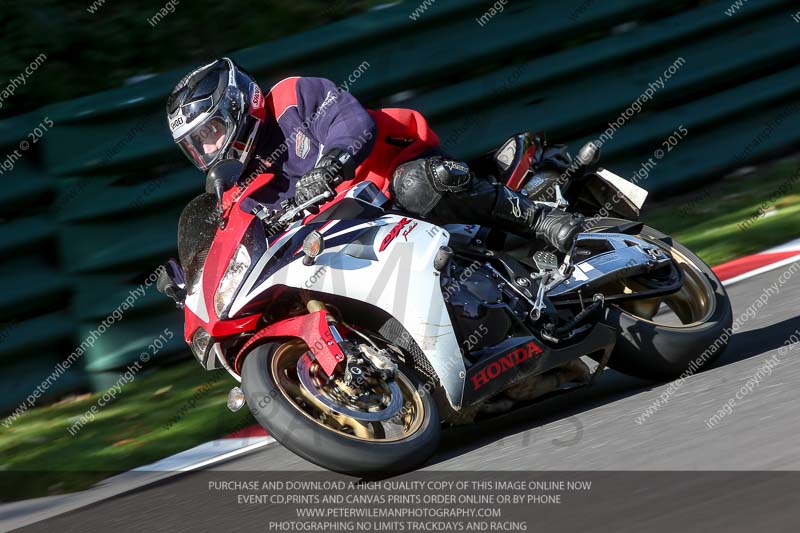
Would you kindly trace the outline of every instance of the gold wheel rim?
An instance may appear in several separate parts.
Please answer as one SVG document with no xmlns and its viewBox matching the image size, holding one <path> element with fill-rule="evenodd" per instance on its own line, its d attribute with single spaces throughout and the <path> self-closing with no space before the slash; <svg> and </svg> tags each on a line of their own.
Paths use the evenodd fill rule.
<svg viewBox="0 0 800 533">
<path fill-rule="evenodd" d="M 716 309 L 716 293 L 705 273 L 700 269 L 694 261 L 674 247 L 652 236 L 639 234 L 635 236 L 657 246 L 670 256 L 684 274 L 684 282 L 680 290 L 671 294 L 648 299 L 634 300 L 613 304 L 621 310 L 643 322 L 676 329 L 690 328 L 705 323 L 713 316 Z M 662 303 L 681 321 L 681 325 L 658 323 L 653 319 L 662 307 Z M 634 283 L 620 283 L 623 292 L 634 292 L 639 288 Z M 613 226 L 594 226 L 589 232 L 601 232 Z"/>
<path fill-rule="evenodd" d="M 307 418 L 325 429 L 352 439 L 374 443 L 379 442 L 395 442 L 411 437 L 421 426 L 425 414 L 421 394 L 408 377 L 403 374 L 402 367 L 397 370 L 395 378 L 403 397 L 401 411 L 387 420 L 379 422 L 364 422 L 331 409 L 303 386 L 297 375 L 298 362 L 308 351 L 307 345 L 298 339 L 283 344 L 277 348 L 272 357 L 270 367 L 273 378 L 281 393 L 291 405 Z"/>
</svg>

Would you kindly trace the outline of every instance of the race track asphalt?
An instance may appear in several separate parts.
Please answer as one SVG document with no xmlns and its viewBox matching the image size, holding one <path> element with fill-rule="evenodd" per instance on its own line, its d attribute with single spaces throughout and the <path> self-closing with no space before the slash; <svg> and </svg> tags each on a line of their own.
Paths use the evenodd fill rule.
<svg viewBox="0 0 800 533">
<path fill-rule="evenodd" d="M 679 385 L 644 382 L 607 370 L 594 387 L 570 392 L 482 424 L 446 430 L 440 450 L 422 470 L 444 476 L 457 471 L 557 471 L 604 472 L 618 483 L 601 494 L 594 493 L 595 502 L 564 513 L 543 513 L 537 531 L 570 530 L 563 520 L 571 517 L 576 528 L 596 525 L 604 530 L 613 523 L 618 531 L 646 531 L 675 529 L 713 531 L 724 526 L 729 531 L 749 530 L 794 531 L 800 514 L 800 473 L 772 474 L 758 480 L 773 496 L 757 510 L 752 505 L 753 483 L 743 484 L 735 471 L 800 471 L 800 387 L 800 344 L 788 345 L 788 339 L 800 329 L 800 268 L 787 277 L 788 265 L 729 286 L 735 317 L 747 317 L 718 363 L 708 371 L 689 376 Z M 116 524 L 118 530 L 151 530 L 190 531 L 198 517 L 174 511 L 191 502 L 198 491 L 198 480 L 209 472 L 186 473 L 137 490 L 24 528 L 31 531 L 89 531 L 96 526 Z M 276 444 L 212 467 L 209 471 L 226 473 L 245 472 L 295 471 L 312 475 L 320 469 Z M 719 496 L 719 483 L 711 486 L 690 478 L 661 485 L 659 492 L 638 496 L 642 503 L 624 505 L 638 482 L 633 477 L 613 478 L 619 471 L 727 471 L 724 496 Z M 203 523 L 210 528 L 238 522 L 243 516 L 241 507 L 221 505 Z M 737 404 L 711 429 L 706 422 L 733 398 Z M 644 420 L 636 419 L 659 398 L 669 400 Z M 773 367 L 767 376 L 763 370 L 755 387 L 751 378 L 770 360 Z M 776 284 L 782 275 L 785 282 L 765 298 L 765 289 Z M 749 379 L 753 390 L 735 399 Z M 243 514 L 253 520 L 259 516 L 252 511 Z M 768 300 L 762 308 L 756 303 L 759 298 Z"/>
</svg>

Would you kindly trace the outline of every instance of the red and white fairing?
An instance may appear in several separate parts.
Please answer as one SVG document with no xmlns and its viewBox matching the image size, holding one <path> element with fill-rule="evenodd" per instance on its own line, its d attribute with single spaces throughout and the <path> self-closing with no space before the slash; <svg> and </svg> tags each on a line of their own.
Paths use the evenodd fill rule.
<svg viewBox="0 0 800 533">
<path fill-rule="evenodd" d="M 327 220 L 315 223 L 313 215 L 295 223 L 282 233 L 269 239 L 269 244 L 260 255 L 254 250 L 247 250 L 251 263 L 220 316 L 219 301 L 215 306 L 215 298 L 225 274 L 243 242 L 245 234 L 260 222 L 254 215 L 243 212 L 240 198 L 230 210 L 226 227 L 219 230 L 207 258 L 197 286 L 189 289 L 186 304 L 185 339 L 190 343 L 198 328 L 203 328 L 216 341 L 226 336 L 257 331 L 260 313 L 248 314 L 248 310 L 276 288 L 290 288 L 346 297 L 382 309 L 401 324 L 426 356 L 439 377 L 452 403 L 458 406 L 463 392 L 465 369 L 459 347 L 440 285 L 440 274 L 434 267 L 434 258 L 441 247 L 448 245 L 450 234 L 445 229 L 425 221 L 396 214 L 386 214 L 370 220 Z M 323 318 L 313 313 L 302 318 L 305 323 L 292 319 L 269 325 L 258 333 L 259 338 L 308 335 L 308 341 L 324 333 Z M 339 195 L 328 209 L 343 201 L 377 204 L 386 199 L 372 183 L 364 182 Z M 300 242 L 313 231 L 321 234 L 325 247 L 312 264 L 304 264 Z M 342 357 L 336 343 L 321 343 L 328 348 L 314 352 L 324 369 L 330 373 Z M 216 345 L 207 361 L 200 361 L 208 368 L 226 365 L 219 356 L 221 352 Z M 262 185 L 254 182 L 248 189 Z M 238 373 L 238 361 L 232 370 Z"/>
</svg>

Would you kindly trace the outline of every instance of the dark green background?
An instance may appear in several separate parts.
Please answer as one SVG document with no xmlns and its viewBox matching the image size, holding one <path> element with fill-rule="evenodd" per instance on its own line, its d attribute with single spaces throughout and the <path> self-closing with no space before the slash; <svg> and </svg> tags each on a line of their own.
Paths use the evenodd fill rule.
<svg viewBox="0 0 800 533">
<path fill-rule="evenodd" d="M 437 0 L 414 21 L 410 16 L 421 4 L 411 0 L 334 21 L 378 2 L 214 2 L 185 0 L 154 29 L 146 21 L 164 4 L 160 1 L 129 5 L 110 0 L 94 16 L 85 12 L 91 1 L 39 1 L 3 4 L 0 81 L 15 76 L 40 52 L 50 58 L 1 110 L 8 117 L 0 121 L 0 159 L 4 159 L 46 116 L 56 124 L 1 180 L 0 213 L 2 217 L 0 319 L 8 328 L 0 340 L 0 410 L 12 409 L 165 258 L 175 254 L 175 225 L 183 205 L 202 189 L 202 175 L 191 168 L 171 143 L 163 114 L 165 96 L 181 75 L 199 63 L 228 51 L 267 86 L 291 74 L 326 76 L 340 83 L 366 60 L 369 66 L 351 89 L 368 106 L 410 107 L 423 111 L 451 153 L 465 158 L 496 146 L 514 131 L 545 130 L 551 139 L 575 146 L 597 136 L 678 58 L 687 63 L 604 148 L 604 166 L 628 177 L 681 125 L 689 131 L 687 138 L 659 163 L 643 185 L 657 198 L 700 186 L 736 168 L 794 151 L 800 139 L 796 102 L 800 87 L 800 26 L 790 16 L 797 9 L 793 1 L 751 0 L 729 17 L 730 1 L 696 2 L 563 0 L 559 2 L 508 0 L 504 10 L 482 27 L 475 21 L 495 3 L 483 0 Z M 70 391 L 107 386 L 166 326 L 181 332 L 181 315 L 152 289 L 82 359 L 83 366 L 51 390 L 51 399 Z M 186 357 L 188 352 L 178 335 L 161 356 Z M 131 76 L 158 74 L 139 83 L 123 85 Z"/>
</svg>

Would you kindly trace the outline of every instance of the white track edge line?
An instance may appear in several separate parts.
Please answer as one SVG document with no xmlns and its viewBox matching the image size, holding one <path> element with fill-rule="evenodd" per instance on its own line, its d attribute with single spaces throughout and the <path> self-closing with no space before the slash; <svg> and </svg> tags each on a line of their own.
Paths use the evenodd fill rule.
<svg viewBox="0 0 800 533">
<path fill-rule="evenodd" d="M 273 437 L 267 436 L 264 440 L 208 459 L 175 470 L 175 472 L 184 472 L 196 470 L 208 466 L 221 462 L 233 457 L 244 454 L 250 451 L 258 449 L 272 443 L 277 442 Z"/>
</svg>

